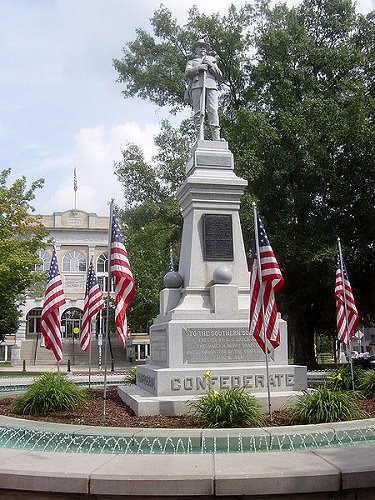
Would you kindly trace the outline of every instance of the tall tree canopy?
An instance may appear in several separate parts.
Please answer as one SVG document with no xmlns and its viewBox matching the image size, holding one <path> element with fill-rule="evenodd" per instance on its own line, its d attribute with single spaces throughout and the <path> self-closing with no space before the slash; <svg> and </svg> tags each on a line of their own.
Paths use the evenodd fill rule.
<svg viewBox="0 0 375 500">
<path fill-rule="evenodd" d="M 189 122 L 182 123 L 181 130 L 174 130 L 167 121 L 161 123 L 161 133 L 154 139 L 159 151 L 154 160 L 154 166 L 148 165 L 139 147 L 129 143 L 123 153 L 122 161 L 115 164 L 115 172 L 119 180 L 123 184 L 127 203 L 122 212 L 122 218 L 126 226 L 126 246 L 131 258 L 131 263 L 137 285 L 135 296 L 129 307 L 129 326 L 132 331 L 146 332 L 158 313 L 159 299 L 159 292 L 162 286 L 162 279 L 168 270 L 170 248 L 177 266 L 182 222 L 177 201 L 173 195 L 184 178 L 185 163 L 188 158 L 189 148 L 193 141 L 193 132 Z"/>
<path fill-rule="evenodd" d="M 248 189 L 243 199 L 242 221 L 246 235 L 252 228 L 248 202 L 256 200 L 266 228 L 283 271 L 285 283 L 282 293 L 281 311 L 288 321 L 295 352 L 295 362 L 314 366 L 314 332 L 333 333 L 335 328 L 333 293 L 335 266 L 336 238 L 340 236 L 362 321 L 374 321 L 375 237 L 374 211 L 375 201 L 375 129 L 374 125 L 375 11 L 365 16 L 357 15 L 352 0 L 305 0 L 297 7 L 289 8 L 284 4 L 271 5 L 268 1 L 260 0 L 237 9 L 233 5 L 225 16 L 200 14 L 196 8 L 190 10 L 186 26 L 179 25 L 165 6 L 157 10 L 151 21 L 154 35 L 139 29 L 136 39 L 124 49 L 123 59 L 114 61 L 126 97 L 139 96 L 160 105 L 169 105 L 175 111 L 183 106 L 184 69 L 190 45 L 195 39 L 205 37 L 218 57 L 223 74 L 221 101 L 221 123 L 224 136 L 234 154 L 237 174 L 248 180 Z M 138 180 L 143 186 L 153 181 L 157 168 L 144 169 L 140 161 L 133 165 L 140 176 Z M 171 177 L 176 170 L 174 164 L 166 159 L 164 176 Z M 172 195 L 175 185 L 169 185 L 168 197 Z M 127 190 L 131 190 L 132 180 L 128 179 Z M 173 135 L 169 129 L 170 142 Z"/>
<path fill-rule="evenodd" d="M 35 252 L 42 247 L 46 232 L 41 224 L 30 213 L 33 209 L 30 203 L 35 197 L 35 191 L 43 186 L 43 180 L 39 180 L 32 183 L 31 187 L 27 189 L 26 181 L 24 177 L 15 181 L 12 185 L 7 186 L 7 181 L 11 171 L 7 169 L 0 172 L 0 305 L 0 341 L 7 334 L 15 333 L 18 327 L 19 311 L 19 306 L 22 301 L 22 295 L 28 287 L 34 284 L 39 278 L 39 273 L 34 273 L 34 266 L 39 260 Z"/>
</svg>

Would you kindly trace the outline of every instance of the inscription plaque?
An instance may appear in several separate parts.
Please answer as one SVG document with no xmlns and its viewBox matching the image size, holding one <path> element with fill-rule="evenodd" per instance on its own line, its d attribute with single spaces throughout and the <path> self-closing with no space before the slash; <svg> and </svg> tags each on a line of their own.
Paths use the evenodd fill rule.
<svg viewBox="0 0 375 500">
<path fill-rule="evenodd" d="M 233 261 L 233 246 L 232 223 L 232 216 L 224 214 L 223 215 L 217 214 L 205 214 L 203 218 L 204 254 L 204 260 L 227 261 Z"/>
<path fill-rule="evenodd" d="M 188 328 L 182 330 L 183 340 L 183 361 L 189 363 L 227 363 L 253 361 L 264 361 L 264 354 L 253 336 L 249 334 L 247 328 Z"/>
<path fill-rule="evenodd" d="M 81 292 L 84 287 L 84 276 L 78 275 L 65 275 L 63 280 L 64 284 L 64 289 L 68 290 L 72 292 L 77 291 Z"/>
<path fill-rule="evenodd" d="M 166 330 L 161 330 L 159 331 L 153 331 L 151 335 L 150 342 L 151 360 L 157 362 L 167 362 L 167 345 Z"/>
<path fill-rule="evenodd" d="M 68 218 L 67 222 L 68 222 L 69 225 L 76 226 L 82 226 L 83 224 L 83 220 L 79 218 Z"/>
</svg>

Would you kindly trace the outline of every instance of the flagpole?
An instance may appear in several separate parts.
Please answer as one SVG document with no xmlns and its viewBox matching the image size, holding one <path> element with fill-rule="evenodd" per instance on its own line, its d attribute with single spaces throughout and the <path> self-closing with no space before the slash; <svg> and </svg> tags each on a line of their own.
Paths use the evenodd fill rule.
<svg viewBox="0 0 375 500">
<path fill-rule="evenodd" d="M 352 346 L 350 337 L 348 317 L 346 297 L 345 284 L 344 270 L 342 252 L 340 239 L 338 236 L 337 241 L 339 253 L 340 267 L 342 279 L 343 293 L 344 308 L 345 316 L 346 329 L 348 338 L 350 363 L 351 374 L 352 388 L 355 392 L 354 375 L 353 367 L 352 352 Z"/>
<path fill-rule="evenodd" d="M 77 181 L 76 170 L 76 166 L 74 169 L 74 175 L 73 184 L 75 195 L 75 211 L 77 208 Z"/>
<path fill-rule="evenodd" d="M 91 334 L 91 330 L 92 320 L 90 320 L 89 336 L 89 390 L 91 387 L 91 372 L 92 354 L 92 349 Z"/>
<path fill-rule="evenodd" d="M 258 222 L 257 211 L 255 202 L 253 202 L 254 221 L 255 231 L 255 239 L 257 259 L 260 290 L 262 294 L 261 306 L 262 316 L 262 322 L 263 338 L 265 350 L 266 372 L 267 384 L 267 388 L 268 404 L 270 421 L 272 422 L 271 395 L 270 394 L 269 371 L 268 349 L 266 333 L 265 326 L 265 320 L 264 307 L 263 296 L 264 288 L 262 278 L 261 265 L 260 248 L 259 243 Z"/>
<path fill-rule="evenodd" d="M 107 377 L 107 352 L 108 348 L 109 326 L 110 300 L 111 266 L 111 257 L 112 235 L 113 215 L 113 211 L 114 199 L 111 199 L 110 206 L 109 231 L 108 229 L 108 275 L 107 298 L 107 309 L 106 307 L 107 315 L 104 351 L 104 375 L 103 398 L 103 411 L 102 415 L 103 421 L 105 421 L 106 413 L 106 399 Z"/>
<path fill-rule="evenodd" d="M 88 337 L 89 343 L 89 390 L 91 387 L 91 370 L 92 356 L 91 335 L 92 319 L 90 319 L 89 322 L 88 334 L 89 338 Z M 93 256 L 91 256 L 91 257 L 88 274 L 87 275 L 87 281 L 89 281 L 90 270 L 93 260 Z M 87 294 L 87 289 L 86 292 Z M 88 301 L 89 303 L 89 298 Z"/>
</svg>

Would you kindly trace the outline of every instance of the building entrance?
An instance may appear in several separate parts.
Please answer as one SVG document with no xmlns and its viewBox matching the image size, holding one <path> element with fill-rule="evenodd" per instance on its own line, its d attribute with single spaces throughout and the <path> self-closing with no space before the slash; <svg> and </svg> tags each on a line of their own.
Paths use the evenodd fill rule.
<svg viewBox="0 0 375 500">
<path fill-rule="evenodd" d="M 63 313 L 61 318 L 61 322 L 62 338 L 65 339 L 71 339 L 78 340 L 81 328 L 82 320 L 82 315 L 83 315 L 81 310 L 77 308 L 70 308 Z"/>
</svg>

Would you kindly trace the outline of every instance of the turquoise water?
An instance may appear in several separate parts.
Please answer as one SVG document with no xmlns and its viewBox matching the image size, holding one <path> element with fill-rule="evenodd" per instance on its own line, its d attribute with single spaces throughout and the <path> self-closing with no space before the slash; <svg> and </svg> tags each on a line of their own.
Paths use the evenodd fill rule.
<svg viewBox="0 0 375 500">
<path fill-rule="evenodd" d="M 151 437 L 133 436 L 129 437 L 94 435 L 82 435 L 23 428 L 4 427 L 0 428 L 0 448 L 17 449 L 36 451 L 46 451 L 66 453 L 128 454 L 178 454 L 201 453 L 246 453 L 272 451 L 286 451 L 336 447 L 344 446 L 375 445 L 375 429 L 371 427 L 366 427 L 355 429 L 327 432 L 305 433 L 290 433 L 270 435 L 233 435 L 233 429 L 231 435 L 215 437 L 210 430 L 210 436 L 205 436 L 204 432 L 200 437 Z"/>
</svg>

